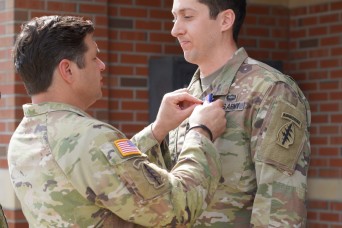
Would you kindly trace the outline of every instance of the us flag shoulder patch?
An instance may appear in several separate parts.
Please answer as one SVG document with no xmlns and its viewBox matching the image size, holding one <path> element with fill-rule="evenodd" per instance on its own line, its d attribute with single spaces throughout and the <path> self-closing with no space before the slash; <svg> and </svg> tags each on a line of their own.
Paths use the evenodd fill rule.
<svg viewBox="0 0 342 228">
<path fill-rule="evenodd" d="M 115 141 L 114 140 L 114 145 L 116 146 L 123 157 L 126 157 L 132 155 L 140 155 L 141 153 L 141 151 L 128 139 L 120 139 Z"/>
</svg>

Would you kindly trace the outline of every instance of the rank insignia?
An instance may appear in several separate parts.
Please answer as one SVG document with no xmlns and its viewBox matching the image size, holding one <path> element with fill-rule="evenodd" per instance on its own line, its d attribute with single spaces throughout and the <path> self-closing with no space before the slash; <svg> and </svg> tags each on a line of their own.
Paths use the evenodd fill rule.
<svg viewBox="0 0 342 228">
<path fill-rule="evenodd" d="M 114 141 L 114 144 L 118 149 L 120 153 L 123 157 L 126 157 L 132 155 L 140 155 L 141 153 L 141 151 L 128 139 L 121 139 Z"/>
<path fill-rule="evenodd" d="M 277 144 L 287 149 L 294 143 L 295 139 L 295 129 L 296 127 L 301 128 L 302 124 L 300 120 L 299 120 L 294 116 L 288 113 L 283 112 L 281 116 L 283 118 L 289 121 L 281 127 L 278 132 L 277 137 Z"/>
</svg>

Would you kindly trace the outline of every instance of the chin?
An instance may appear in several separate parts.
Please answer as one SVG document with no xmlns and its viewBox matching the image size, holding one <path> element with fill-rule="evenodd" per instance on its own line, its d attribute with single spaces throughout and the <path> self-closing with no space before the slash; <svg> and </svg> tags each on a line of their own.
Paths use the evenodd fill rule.
<svg viewBox="0 0 342 228">
<path fill-rule="evenodd" d="M 188 54 L 185 52 L 184 53 L 184 57 L 187 62 L 194 64 L 196 64 L 195 59 L 192 55 Z"/>
</svg>

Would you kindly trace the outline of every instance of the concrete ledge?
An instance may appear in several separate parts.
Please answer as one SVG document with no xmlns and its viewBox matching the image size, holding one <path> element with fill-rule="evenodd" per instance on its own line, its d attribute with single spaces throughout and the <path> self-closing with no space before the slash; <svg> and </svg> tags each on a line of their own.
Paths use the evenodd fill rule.
<svg viewBox="0 0 342 228">
<path fill-rule="evenodd" d="M 304 6 L 308 6 L 317 4 L 321 4 L 341 1 L 339 0 L 247 0 L 247 4 L 254 4 L 273 5 L 277 5 L 284 6 L 290 8 L 294 8 Z"/>
<path fill-rule="evenodd" d="M 311 200 L 316 200 L 325 201 L 323 200 L 332 201 L 342 201 L 342 179 L 324 179 L 314 178 L 310 179 L 309 177 L 308 182 L 308 199 Z"/>
<path fill-rule="evenodd" d="M 9 171 L 6 169 L 0 169 L 0 180 L 1 186 L 0 203 L 4 209 L 9 210 L 13 210 L 20 209 L 21 207 L 19 202 L 16 196 L 11 183 L 9 175 Z"/>
</svg>

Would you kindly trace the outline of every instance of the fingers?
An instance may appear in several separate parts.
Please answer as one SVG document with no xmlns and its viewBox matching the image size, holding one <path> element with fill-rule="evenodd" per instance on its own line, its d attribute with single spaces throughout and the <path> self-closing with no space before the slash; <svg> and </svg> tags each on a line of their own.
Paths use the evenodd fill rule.
<svg viewBox="0 0 342 228">
<path fill-rule="evenodd" d="M 189 94 L 187 89 L 180 89 L 166 94 L 164 97 L 164 98 L 169 100 L 178 105 L 186 107 L 193 104 L 200 104 L 204 103 L 199 99 Z"/>
<path fill-rule="evenodd" d="M 225 112 L 222 107 L 223 107 L 223 101 L 221 100 L 217 100 L 211 103 L 206 103 L 202 105 L 197 106 L 194 110 L 189 119 L 189 122 L 190 126 L 198 124 L 203 124 L 207 126 L 212 132 L 214 140 L 224 132 L 226 128 L 226 123 Z"/>
</svg>

